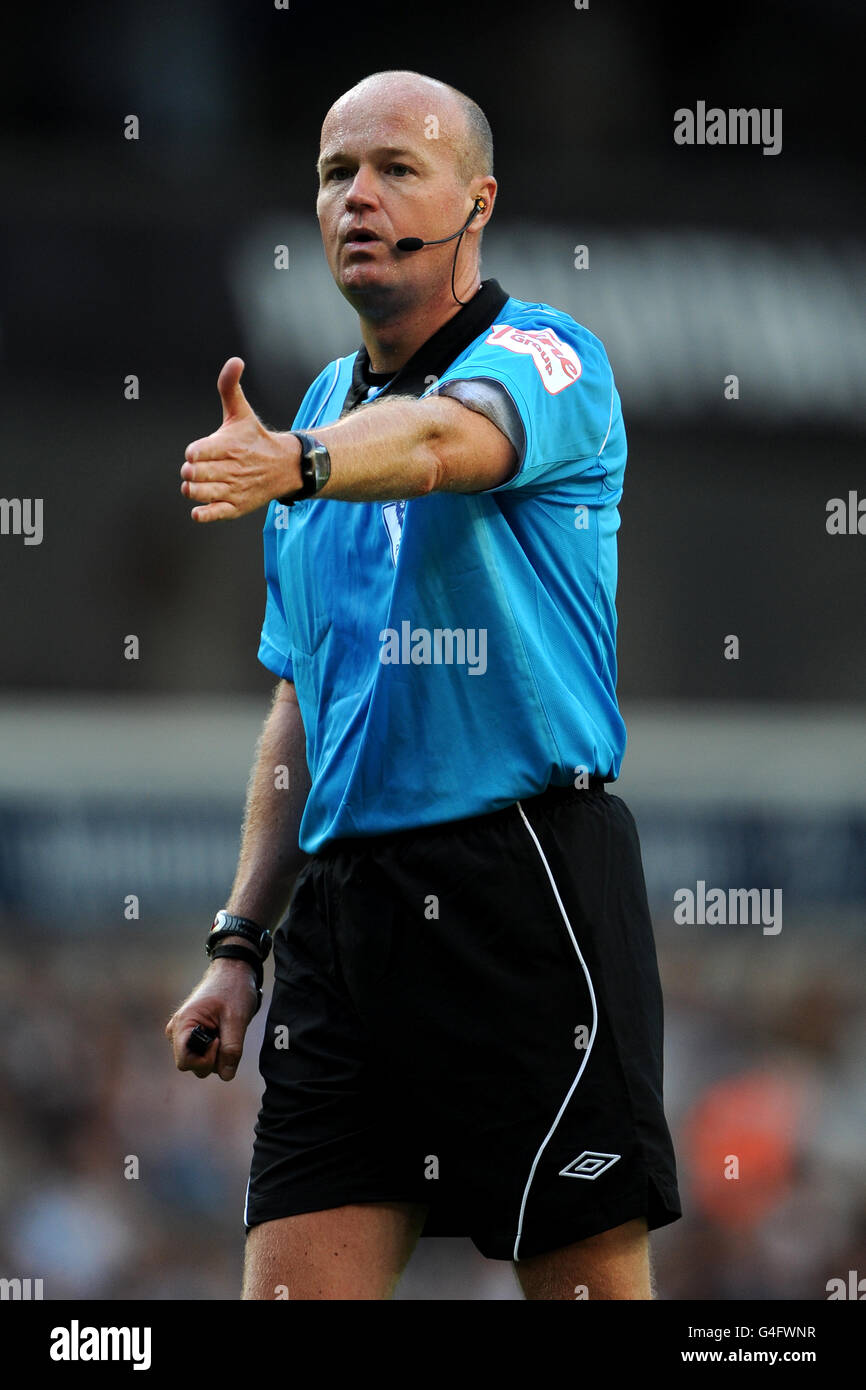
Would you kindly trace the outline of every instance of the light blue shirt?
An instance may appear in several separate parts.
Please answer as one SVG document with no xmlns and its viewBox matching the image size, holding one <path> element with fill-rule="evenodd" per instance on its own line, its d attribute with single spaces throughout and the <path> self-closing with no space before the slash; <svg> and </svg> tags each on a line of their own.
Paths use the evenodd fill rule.
<svg viewBox="0 0 866 1390">
<path fill-rule="evenodd" d="M 307 759 L 312 782 L 300 829 L 300 847 L 311 854 L 333 837 L 369 835 L 486 813 L 556 785 L 574 785 L 583 771 L 613 780 L 619 775 L 627 737 L 616 699 L 616 537 L 626 458 L 626 438 L 618 394 L 603 343 L 564 312 L 510 297 L 492 325 L 455 359 L 431 392 L 452 381 L 482 378 L 502 384 L 517 410 L 523 435 L 516 474 L 495 488 L 471 494 L 437 492 L 407 501 L 351 502 L 312 497 L 287 506 L 271 502 L 264 527 L 267 604 L 258 657 L 272 674 L 294 682 L 306 733 Z M 356 353 L 332 363 L 311 383 L 292 426 L 309 431 L 337 420 L 351 382 Z"/>
</svg>

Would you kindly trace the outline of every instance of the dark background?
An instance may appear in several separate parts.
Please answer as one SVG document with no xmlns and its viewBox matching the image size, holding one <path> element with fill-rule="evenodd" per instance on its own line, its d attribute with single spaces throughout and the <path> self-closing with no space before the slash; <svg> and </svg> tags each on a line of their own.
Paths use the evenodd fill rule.
<svg viewBox="0 0 866 1390">
<path fill-rule="evenodd" d="M 298 359 L 297 323 L 287 324 L 266 358 L 239 318 L 234 248 L 263 225 L 290 236 L 302 218 L 316 237 L 314 158 L 327 105 L 368 71 L 410 66 L 464 88 L 486 109 L 494 130 L 500 201 L 485 240 L 484 275 L 498 275 L 535 224 L 560 235 L 560 274 L 571 274 L 568 310 L 606 341 L 620 388 L 630 445 L 620 550 L 620 688 L 622 696 L 859 700 L 866 672 L 862 617 L 864 546 L 858 537 L 826 537 L 825 503 L 860 483 L 866 410 L 860 374 L 847 383 L 840 407 L 795 404 L 821 366 L 827 330 L 803 335 L 803 381 L 792 407 L 748 365 L 749 339 L 781 310 L 822 292 L 807 266 L 733 327 L 734 351 L 714 369 L 713 390 L 688 404 L 689 376 L 713 356 L 713 315 L 750 265 L 750 251 L 820 246 L 829 267 L 842 277 L 862 349 L 864 329 L 862 132 L 859 88 L 846 64 L 863 32 L 857 4 L 733 3 L 720 9 L 670 4 L 517 5 L 329 6 L 293 2 L 291 9 L 215 1 L 164 3 L 125 4 L 20 10 L 2 60 L 0 172 L 4 206 L 0 276 L 4 495 L 45 498 L 45 539 L 41 548 L 4 538 L 0 560 L 8 601 L 0 613 L 4 684 L 20 689 L 207 691 L 216 668 L 224 691 L 265 691 L 271 679 L 254 661 L 263 608 L 259 520 L 196 529 L 177 488 L 184 447 L 219 424 L 216 376 L 228 355 L 245 356 L 245 393 L 270 425 L 288 429 L 305 386 L 327 357 Z M 591 318 L 590 293 L 608 272 L 605 249 L 687 234 L 729 238 L 730 258 L 714 274 L 689 280 L 688 255 L 673 258 L 681 301 L 672 322 L 662 322 L 666 295 L 640 266 L 624 331 L 644 362 L 671 360 L 666 344 L 696 334 L 684 366 L 654 392 L 636 379 L 603 311 Z M 783 108 L 783 151 L 765 157 L 757 147 L 682 147 L 673 142 L 673 111 L 696 104 Z M 323 313 L 345 316 L 344 353 L 360 341 L 320 254 L 313 267 Z M 740 635 L 741 661 L 719 665 L 722 635 Z M 138 634 L 143 656 L 132 672 L 121 648 L 124 634 Z M 741 373 L 741 401 L 724 402 L 722 380 L 727 371 Z M 590 244 L 590 271 L 570 270 L 574 244 Z M 305 275 L 288 273 L 287 295 L 303 305 Z M 124 377 L 140 376 L 140 400 L 124 400 Z M 139 141 L 122 137 L 127 113 L 140 117 Z"/>
</svg>

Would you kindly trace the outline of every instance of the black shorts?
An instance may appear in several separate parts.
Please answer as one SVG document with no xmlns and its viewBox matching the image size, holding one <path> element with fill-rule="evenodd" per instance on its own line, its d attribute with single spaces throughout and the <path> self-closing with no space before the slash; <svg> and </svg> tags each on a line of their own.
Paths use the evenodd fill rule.
<svg viewBox="0 0 866 1390">
<path fill-rule="evenodd" d="M 274 936 L 274 988 L 259 1063 L 266 1086 L 258 1119 L 244 1218 L 244 1226 L 361 1201 L 410 1201 L 428 1204 L 424 1236 L 469 1236 L 484 1257 L 526 1259 L 643 1216 L 652 1230 L 681 1216 L 675 1161 L 662 1098 L 662 996 L 636 826 L 623 799 L 597 788 L 556 789 L 490 814 L 385 836 L 335 841 L 306 862 L 296 882 L 288 916 Z"/>
</svg>

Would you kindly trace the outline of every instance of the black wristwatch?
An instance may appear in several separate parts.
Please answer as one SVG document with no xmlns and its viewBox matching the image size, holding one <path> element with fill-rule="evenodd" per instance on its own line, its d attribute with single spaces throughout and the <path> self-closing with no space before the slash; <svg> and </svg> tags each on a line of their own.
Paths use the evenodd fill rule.
<svg viewBox="0 0 866 1390">
<path fill-rule="evenodd" d="M 292 505 L 295 501 L 315 494 L 326 484 L 330 476 L 331 466 L 330 456 L 326 446 L 312 435 L 301 431 L 289 431 L 301 442 L 301 470 L 302 484 L 300 488 L 277 499 L 281 505 Z"/>
<path fill-rule="evenodd" d="M 232 914 L 223 909 L 217 912 L 205 944 L 206 953 L 210 959 L 216 946 L 229 937 L 235 936 L 251 943 L 259 951 L 262 962 L 266 959 L 271 949 L 272 940 L 270 931 L 243 917 Z"/>
</svg>

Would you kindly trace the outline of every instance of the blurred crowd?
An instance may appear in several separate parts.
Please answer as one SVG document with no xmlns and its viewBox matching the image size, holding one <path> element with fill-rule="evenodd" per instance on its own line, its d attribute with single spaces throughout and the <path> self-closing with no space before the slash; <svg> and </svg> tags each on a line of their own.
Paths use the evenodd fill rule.
<svg viewBox="0 0 866 1390">
<path fill-rule="evenodd" d="M 239 1074 L 232 1084 L 177 1073 L 163 1030 L 167 1019 L 198 978 L 203 965 L 194 924 L 145 937 L 141 929 L 69 938 L 5 924 L 0 1002 L 5 1020 L 0 1065 L 0 1276 L 42 1279 L 45 1299 L 237 1299 L 243 1255 L 243 1202 L 260 1086 L 257 1064 L 268 999 L 250 1028 Z M 866 1181 L 862 1159 L 866 1110 L 866 1011 L 857 991 L 865 950 L 857 935 L 816 920 L 791 933 L 784 950 L 761 951 L 734 938 L 700 943 L 659 927 L 659 954 L 666 1001 L 666 1106 L 678 1156 L 684 1219 L 655 1233 L 653 1246 L 658 1298 L 675 1300 L 825 1299 L 828 1280 L 866 1272 Z M 510 1262 L 486 1261 L 467 1240 L 422 1238 L 397 1291 L 397 1299 L 521 1299 Z"/>
</svg>

